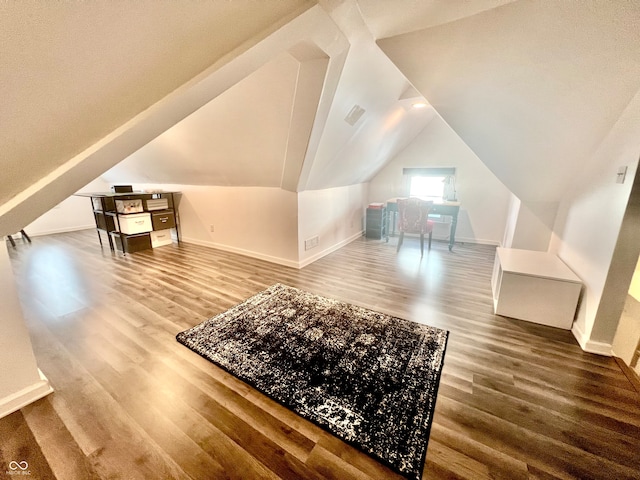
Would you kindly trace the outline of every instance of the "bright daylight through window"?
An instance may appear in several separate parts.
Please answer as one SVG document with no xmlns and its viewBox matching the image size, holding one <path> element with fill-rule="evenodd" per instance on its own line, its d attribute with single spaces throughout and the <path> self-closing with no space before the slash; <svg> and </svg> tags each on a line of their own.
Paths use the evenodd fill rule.
<svg viewBox="0 0 640 480">
<path fill-rule="evenodd" d="M 412 176 L 410 183 L 410 191 L 409 195 L 412 197 L 418 197 L 430 200 L 442 200 L 444 196 L 445 176 Z"/>
<path fill-rule="evenodd" d="M 422 198 L 426 200 L 438 201 L 443 200 L 456 200 L 455 178 L 456 170 L 454 167 L 428 167 L 424 168 L 406 168 L 402 170 L 405 177 L 405 185 L 408 191 L 408 196 Z"/>
</svg>

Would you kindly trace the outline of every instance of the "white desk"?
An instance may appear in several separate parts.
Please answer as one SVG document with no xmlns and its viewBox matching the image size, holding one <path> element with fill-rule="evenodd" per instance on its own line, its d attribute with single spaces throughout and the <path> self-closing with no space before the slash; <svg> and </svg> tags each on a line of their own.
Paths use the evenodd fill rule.
<svg viewBox="0 0 640 480">
<path fill-rule="evenodd" d="M 581 280 L 556 255 L 545 252 L 503 248 L 497 247 L 492 282 L 494 302 L 494 312 L 500 315 L 565 329 L 571 329 L 582 285 Z"/>
</svg>

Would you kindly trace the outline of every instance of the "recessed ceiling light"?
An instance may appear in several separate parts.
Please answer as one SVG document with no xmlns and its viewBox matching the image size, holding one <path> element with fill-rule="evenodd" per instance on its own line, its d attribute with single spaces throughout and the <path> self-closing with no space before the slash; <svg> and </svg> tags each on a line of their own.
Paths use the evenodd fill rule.
<svg viewBox="0 0 640 480">
<path fill-rule="evenodd" d="M 424 102 L 417 102 L 412 104 L 412 107 L 417 109 L 424 108 L 428 106 L 428 103 Z"/>
</svg>

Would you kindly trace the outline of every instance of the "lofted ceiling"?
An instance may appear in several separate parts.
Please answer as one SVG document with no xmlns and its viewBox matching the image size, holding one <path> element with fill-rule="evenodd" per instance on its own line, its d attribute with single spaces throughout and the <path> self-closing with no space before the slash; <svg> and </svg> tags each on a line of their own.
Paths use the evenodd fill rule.
<svg viewBox="0 0 640 480">
<path fill-rule="evenodd" d="M 94 144 L 214 64 L 250 47 L 315 3 L 308 0 L 279 0 L 275 2 L 257 2 L 253 0 L 208 1 L 141 0 L 133 2 L 79 2 L 19 1 L 0 2 L 0 60 L 0 90 L 2 94 L 0 105 L 0 152 L 3 167 L 0 171 L 0 205 Z"/>
<path fill-rule="evenodd" d="M 360 0 L 321 2 L 350 42 L 350 49 L 326 120 L 320 132 L 313 156 L 304 160 L 296 190 L 321 189 L 369 181 L 377 172 L 416 137 L 437 111 L 507 187 L 525 202 L 557 202 L 590 155 L 611 128 L 640 86 L 640 37 L 636 32 L 639 4 L 582 0 L 577 2 L 496 0 L 451 1 L 435 0 Z M 283 169 L 286 140 L 278 134 L 279 146 L 264 141 L 260 133 L 289 129 L 289 119 L 272 106 L 274 114 L 267 126 L 254 123 L 251 111 L 247 111 L 245 119 L 223 129 L 228 135 L 208 135 L 213 140 L 200 142 L 201 148 L 181 157 L 181 170 L 169 169 L 174 183 L 229 185 L 278 185 L 275 176 L 263 175 L 268 164 L 274 173 Z M 137 153 L 104 178 L 111 182 L 126 179 L 153 182 L 134 173 L 163 155 L 160 144 L 169 142 L 168 135 L 162 135 L 153 149 L 145 149 L 146 162 Z M 413 85 L 429 102 L 433 108 L 416 112 L 401 96 Z M 254 168 L 240 176 L 226 174 L 236 160 L 240 165 L 249 162 L 263 141 L 266 155 L 257 155 Z M 344 121 L 347 114 L 356 106 L 365 112 L 353 126 Z M 223 119 L 222 99 L 215 99 L 206 109 Z M 208 171 L 202 164 L 204 159 L 222 152 L 229 158 L 208 163 Z M 281 84 L 274 69 L 271 80 L 262 75 L 263 85 Z M 254 99 L 250 90 L 243 93 L 239 84 L 237 98 Z M 233 138 L 243 139 L 242 150 L 232 145 Z M 176 148 L 167 148 L 164 156 L 174 154 Z"/>
<path fill-rule="evenodd" d="M 280 187 L 298 191 L 323 189 L 366 182 L 398 152 L 412 141 L 434 115 L 434 109 L 412 109 L 410 104 L 423 97 L 416 91 L 406 99 L 400 98 L 411 87 L 406 79 L 376 45 L 360 15 L 355 2 L 343 2 L 333 9 L 326 5 L 333 19 L 348 38 L 350 47 L 328 110 L 327 122 L 316 126 L 317 143 L 314 149 L 310 142 L 311 130 L 301 132 L 306 145 L 306 160 L 296 171 L 297 182 L 286 184 L 285 169 L 294 126 L 300 122 L 300 116 L 295 117 L 295 106 L 306 103 L 314 105 L 309 115 L 315 116 L 326 72 L 322 67 L 314 73 L 320 91 L 309 90 L 305 96 L 300 95 L 300 62 L 286 52 L 259 69 L 141 148 L 102 176 L 110 184 L 121 182 L 229 186 L 263 186 Z M 355 105 L 365 111 L 354 125 L 344 119 Z"/>
<path fill-rule="evenodd" d="M 2 23 L 12 27 L 3 31 L 2 56 L 10 60 L 11 72 L 0 77 L 8 92 L 2 104 L 3 134 L 1 147 L 4 168 L 0 174 L 0 235 L 15 232 L 194 112 L 284 52 L 288 53 L 300 62 L 296 92 L 307 101 L 294 108 L 287 148 L 287 163 L 283 174 L 289 185 L 297 180 L 306 146 L 300 141 L 312 118 L 314 126 L 323 124 L 348 48 L 348 43 L 323 9 L 307 1 L 257 2 L 250 1 L 228 2 L 187 2 L 187 15 L 184 2 L 166 1 L 161 2 L 117 3 L 116 13 L 102 19 L 114 42 L 120 62 L 110 63 L 115 55 L 107 55 L 107 67 L 99 66 L 104 77 L 94 83 L 94 68 L 82 62 L 82 55 L 75 70 L 66 64 L 74 62 L 73 53 L 79 48 L 94 53 L 93 62 L 102 64 L 103 36 L 92 34 L 96 5 L 83 3 L 61 4 L 62 13 L 55 11 L 56 4 L 42 6 L 34 2 L 0 3 Z M 140 41 L 141 34 L 146 48 L 158 57 L 155 71 L 145 70 L 145 54 L 124 47 Z M 123 84 L 125 78 L 136 85 L 136 94 L 150 100 L 151 106 L 139 105 L 131 111 L 125 100 L 132 94 Z M 50 30 L 78 22 L 79 34 L 70 34 L 71 40 L 57 43 Z M 49 135 L 41 135 L 33 128 L 28 139 L 19 120 L 4 122 L 22 108 L 29 114 L 20 114 Z M 196 39 L 192 38 L 189 15 L 210 20 Z M 89 109 L 78 118 L 47 117 L 47 107 L 76 114 Z M 69 83 L 48 104 L 38 105 L 48 99 L 58 77 Z M 152 29 L 144 19 L 121 20 L 129 15 L 144 17 L 145 8 L 158 23 Z M 37 45 L 39 36 L 48 36 L 52 43 L 51 53 Z M 158 49 L 165 43 L 185 39 L 179 49 Z M 18 60 L 24 54 L 40 58 L 35 66 Z M 176 79 L 176 68 L 183 83 L 167 87 L 164 78 Z M 132 21 L 153 32 L 140 34 L 137 28 L 129 28 Z M 225 39 L 227 34 L 239 41 L 232 47 Z M 86 128 L 101 130 L 97 138 L 87 132 Z M 190 65 L 199 64 L 185 74 L 185 57 Z M 49 57 L 64 57 L 64 62 L 51 61 L 45 66 Z M 46 24 L 47 13 L 51 13 L 54 26 Z M 38 22 L 23 21 L 23 17 L 38 17 Z M 102 132 L 106 120 L 115 124 Z M 113 117 L 113 108 L 125 117 Z M 75 84 L 75 76 L 83 77 L 83 81 Z M 31 99 L 33 90 L 41 95 Z M 36 87 L 32 87 L 32 77 L 36 77 Z M 102 26 L 94 28 L 105 34 Z M 244 19 L 256 15 L 250 22 Z"/>
<path fill-rule="evenodd" d="M 520 0 L 443 24 L 378 40 L 378 45 L 476 154 L 512 192 L 526 202 L 558 202 L 595 149 L 611 129 L 640 87 L 640 2 L 618 2 L 579 0 L 568 2 L 553 0 L 524 1 Z M 395 15 L 395 9 L 373 0 L 361 0 L 364 12 L 387 17 Z M 404 18 L 398 18 L 399 29 L 387 28 L 387 31 L 402 31 Z"/>
<path fill-rule="evenodd" d="M 210 2 L 143 0 L 139 2 L 4 2 L 0 4 L 1 104 L 0 235 L 36 217 L 101 173 L 111 182 L 278 186 L 295 192 L 367 182 L 415 138 L 437 112 L 508 188 L 525 201 L 557 201 L 591 152 L 606 135 L 640 87 L 640 3 L 585 0 L 562 2 L 555 0 L 321 0 L 317 2 L 302 0 Z M 420 111 L 410 108 L 414 100 L 424 96 L 432 106 Z M 352 124 L 344 119 L 356 105 L 365 112 Z"/>
<path fill-rule="evenodd" d="M 290 124 L 300 62 L 285 51 L 147 144 L 104 174 L 103 178 L 110 183 L 124 182 L 232 186 L 236 185 L 281 187 Z"/>
<path fill-rule="evenodd" d="M 383 0 L 358 0 L 359 9 L 370 31 L 376 39 L 384 38 L 415 31 L 421 30 L 451 22 L 512 2 L 517 0 L 395 0 L 391 2 Z"/>
</svg>

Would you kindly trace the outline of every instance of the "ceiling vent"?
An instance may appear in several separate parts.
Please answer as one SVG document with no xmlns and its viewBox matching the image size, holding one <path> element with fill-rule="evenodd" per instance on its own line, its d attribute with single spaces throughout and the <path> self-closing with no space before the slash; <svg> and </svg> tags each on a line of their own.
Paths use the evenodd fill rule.
<svg viewBox="0 0 640 480">
<path fill-rule="evenodd" d="M 352 126 L 361 118 L 365 111 L 366 110 L 362 108 L 358 105 L 354 105 L 347 115 L 344 120 L 349 124 Z"/>
</svg>

